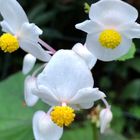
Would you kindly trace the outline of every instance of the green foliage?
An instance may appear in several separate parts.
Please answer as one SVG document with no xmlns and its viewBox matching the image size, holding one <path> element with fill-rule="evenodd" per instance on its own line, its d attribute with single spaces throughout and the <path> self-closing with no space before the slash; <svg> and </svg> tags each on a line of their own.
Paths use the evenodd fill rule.
<svg viewBox="0 0 140 140">
<path fill-rule="evenodd" d="M 23 95 L 24 97 L 23 90 L 23 85 L 24 79 L 25 77 L 20 73 L 14 75 L 0 83 L 0 139 L 3 140 L 26 140 L 33 140 L 32 125 L 32 119 L 33 115 L 36 111 L 44 109 L 46 110 L 49 107 L 42 103 L 38 103 L 38 104 L 31 108 L 25 105 Z"/>
<path fill-rule="evenodd" d="M 85 13 L 89 13 L 90 9 L 90 5 L 88 3 L 84 3 L 84 7 Z"/>
<path fill-rule="evenodd" d="M 137 100 L 140 99 L 140 79 L 137 79 L 133 81 L 126 85 L 126 87 L 124 87 L 122 98 L 129 99 Z"/>
<path fill-rule="evenodd" d="M 130 49 L 127 54 L 126 54 L 117 60 L 120 61 L 126 61 L 126 60 L 134 58 L 136 52 L 136 48 L 134 43 L 133 43 Z"/>
</svg>

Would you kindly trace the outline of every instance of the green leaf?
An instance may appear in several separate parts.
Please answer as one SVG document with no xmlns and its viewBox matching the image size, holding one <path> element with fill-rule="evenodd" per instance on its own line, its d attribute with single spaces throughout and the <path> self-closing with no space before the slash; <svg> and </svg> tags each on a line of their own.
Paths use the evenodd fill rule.
<svg viewBox="0 0 140 140">
<path fill-rule="evenodd" d="M 136 52 L 136 48 L 134 43 L 132 43 L 132 45 L 130 49 L 127 54 L 124 55 L 118 59 L 116 60 L 121 61 L 126 61 L 126 60 L 134 58 L 135 52 Z"/>
<path fill-rule="evenodd" d="M 78 140 L 76 139 L 81 140 L 93 140 L 93 136 L 94 132 L 92 132 L 93 130 L 92 125 L 87 122 L 88 123 L 84 126 L 79 126 L 79 127 L 64 131 L 64 134 L 61 140 Z M 127 140 L 122 136 L 120 135 L 115 133 L 111 130 L 110 129 L 108 133 L 107 131 L 107 133 L 102 135 L 100 133 L 99 136 L 99 140 Z"/>
<path fill-rule="evenodd" d="M 5 80 L 0 83 L 0 126 L 0 139 L 3 140 L 33 140 L 32 123 L 32 118 L 34 113 L 39 110 L 43 110 L 48 108 L 46 105 L 41 102 L 40 102 L 32 108 L 24 105 L 24 101 L 23 88 L 24 79 L 25 77 L 20 73 L 18 73 Z"/>
<path fill-rule="evenodd" d="M 137 100 L 140 99 L 140 79 L 137 79 L 131 82 L 125 87 L 123 91 L 122 98 L 129 99 Z"/>
<path fill-rule="evenodd" d="M 127 65 L 127 66 L 140 73 L 140 57 L 138 57 L 136 58 L 131 60 L 126 63 Z"/>
<path fill-rule="evenodd" d="M 120 107 L 116 106 L 111 106 L 111 108 L 113 115 L 113 119 L 111 123 L 111 129 L 112 127 L 114 131 L 115 129 L 115 132 L 122 133 L 123 129 L 124 129 L 125 121 L 124 116 L 123 118 L 123 113 Z"/>
<path fill-rule="evenodd" d="M 84 6 L 85 13 L 89 13 L 90 9 L 90 5 L 86 2 L 85 1 Z"/>
<path fill-rule="evenodd" d="M 129 113 L 130 113 L 135 117 L 139 119 L 140 119 L 140 107 L 138 106 L 132 106 L 129 111 Z"/>
</svg>

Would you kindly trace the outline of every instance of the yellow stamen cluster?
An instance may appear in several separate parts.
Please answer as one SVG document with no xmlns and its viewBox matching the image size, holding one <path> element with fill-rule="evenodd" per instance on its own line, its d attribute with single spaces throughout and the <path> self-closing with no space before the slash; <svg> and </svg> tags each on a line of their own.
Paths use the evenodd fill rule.
<svg viewBox="0 0 140 140">
<path fill-rule="evenodd" d="M 19 48 L 19 44 L 17 38 L 12 35 L 8 33 L 3 34 L 0 38 L 0 46 L 1 50 L 5 51 L 3 52 L 7 52 L 11 53 L 15 51 Z"/>
<path fill-rule="evenodd" d="M 54 107 L 54 108 L 50 115 L 51 115 L 51 118 L 53 122 L 57 124 L 57 125 L 61 127 L 65 126 L 69 126 L 74 120 L 75 116 L 74 110 L 70 107 L 66 106 L 58 106 Z"/>
<path fill-rule="evenodd" d="M 112 29 L 107 29 L 109 30 L 105 30 L 102 32 L 101 33 L 99 37 L 99 41 L 102 46 L 106 48 L 113 49 L 114 49 L 119 46 L 122 40 L 122 38 L 119 32 L 116 31 Z"/>
</svg>

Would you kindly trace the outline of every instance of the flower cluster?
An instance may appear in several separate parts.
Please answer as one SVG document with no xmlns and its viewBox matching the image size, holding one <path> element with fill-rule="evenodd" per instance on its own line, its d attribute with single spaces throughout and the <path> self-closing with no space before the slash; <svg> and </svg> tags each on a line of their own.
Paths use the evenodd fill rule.
<svg viewBox="0 0 140 140">
<path fill-rule="evenodd" d="M 44 64 L 33 72 L 33 74 L 26 77 L 24 85 L 24 89 L 25 101 L 28 106 L 34 106 L 37 102 L 40 99 L 51 107 L 46 114 L 44 111 L 37 111 L 33 117 L 33 132 L 36 140 L 59 140 L 63 133 L 63 126 L 69 126 L 75 119 L 77 110 L 91 108 L 97 100 L 102 100 L 106 107 L 107 108 L 101 110 L 99 116 L 99 121 L 101 133 L 104 133 L 112 119 L 111 107 L 105 99 L 106 95 L 97 88 L 94 87 L 94 80 L 91 71 L 98 59 L 104 61 L 111 61 L 119 58 L 128 52 L 132 44 L 132 38 L 140 38 L 140 25 L 135 22 L 138 16 L 138 12 L 135 8 L 120 0 L 102 0 L 91 5 L 89 12 L 89 18 L 90 19 L 76 25 L 76 28 L 81 30 L 87 33 L 85 45 L 78 43 L 70 50 L 62 50 L 56 51 L 38 37 L 43 33 L 41 29 L 33 23 L 29 23 L 27 16 L 22 8 L 16 0 L 5 0 L 7 1 L 0 0 L 0 13 L 4 19 L 0 23 L 0 24 L 4 33 L 0 38 L 0 48 L 5 52 L 11 53 L 17 50 L 19 47 L 28 53 L 24 58 L 23 65 L 23 73 L 26 74 L 32 69 L 36 61 L 36 58 L 44 62 Z M 42 46 L 47 48 L 43 50 Z"/>
</svg>

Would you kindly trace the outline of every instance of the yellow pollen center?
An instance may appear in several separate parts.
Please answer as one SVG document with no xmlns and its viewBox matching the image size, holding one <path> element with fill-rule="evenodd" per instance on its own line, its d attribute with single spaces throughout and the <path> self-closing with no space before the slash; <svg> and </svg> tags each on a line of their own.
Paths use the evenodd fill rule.
<svg viewBox="0 0 140 140">
<path fill-rule="evenodd" d="M 66 106 L 58 106 L 54 107 L 54 108 L 50 115 L 51 115 L 51 118 L 53 122 L 57 124 L 57 125 L 61 127 L 65 126 L 69 126 L 74 120 L 75 116 L 74 110 L 70 107 Z"/>
<path fill-rule="evenodd" d="M 0 46 L 1 50 L 5 51 L 3 52 L 7 52 L 11 53 L 15 51 L 19 48 L 19 44 L 17 38 L 14 36 L 8 33 L 3 34 L 0 38 Z"/>
<path fill-rule="evenodd" d="M 108 30 L 104 30 L 103 33 L 102 31 L 99 37 L 99 41 L 102 46 L 106 48 L 113 49 L 114 49 L 119 46 L 122 40 L 122 37 L 120 33 L 112 29 L 106 29 Z"/>
</svg>

